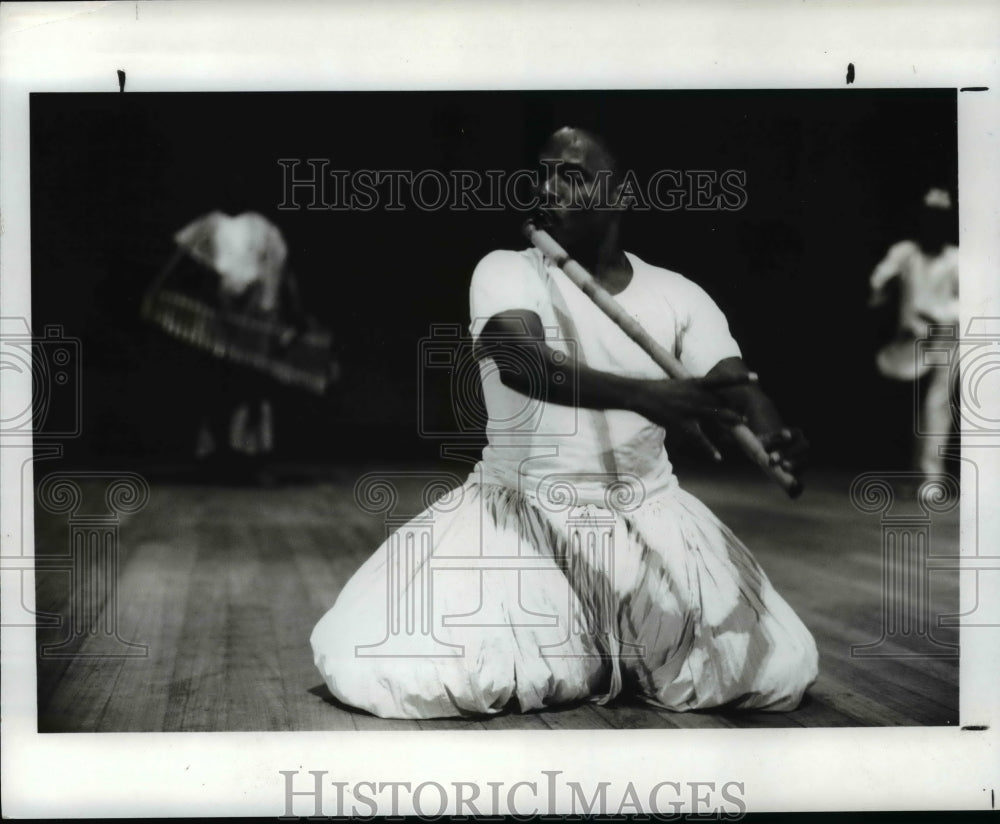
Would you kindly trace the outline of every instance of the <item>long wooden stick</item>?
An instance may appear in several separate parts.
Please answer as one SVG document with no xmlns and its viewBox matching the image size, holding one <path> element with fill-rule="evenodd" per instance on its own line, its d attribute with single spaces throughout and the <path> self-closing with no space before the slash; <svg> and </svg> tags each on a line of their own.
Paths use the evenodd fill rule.
<svg viewBox="0 0 1000 824">
<path fill-rule="evenodd" d="M 672 353 L 654 339 L 596 280 L 583 266 L 573 259 L 552 236 L 529 219 L 524 225 L 523 231 L 533 245 L 553 260 L 574 284 L 579 288 L 663 369 L 666 374 L 675 379 L 687 379 L 693 377 Z M 798 479 L 778 465 L 772 465 L 769 455 L 755 434 L 743 423 L 732 426 L 732 435 L 743 451 L 784 489 L 793 498 L 801 494 L 803 487 Z"/>
</svg>

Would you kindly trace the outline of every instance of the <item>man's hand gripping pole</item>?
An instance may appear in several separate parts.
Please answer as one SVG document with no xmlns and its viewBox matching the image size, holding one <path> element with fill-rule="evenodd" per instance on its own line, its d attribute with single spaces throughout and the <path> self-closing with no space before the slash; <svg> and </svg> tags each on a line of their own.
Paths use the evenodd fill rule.
<svg viewBox="0 0 1000 824">
<path fill-rule="evenodd" d="M 643 327 L 604 289 L 585 268 L 572 258 L 550 234 L 538 226 L 532 218 L 524 223 L 523 231 L 533 245 L 554 261 L 573 283 L 581 290 L 661 367 L 668 376 L 675 379 L 687 379 L 692 377 L 676 357 L 649 335 Z M 783 488 L 791 498 L 796 498 L 804 488 L 798 479 L 779 465 L 772 464 L 770 456 L 754 433 L 743 423 L 731 427 L 732 435 L 743 451 Z"/>
</svg>

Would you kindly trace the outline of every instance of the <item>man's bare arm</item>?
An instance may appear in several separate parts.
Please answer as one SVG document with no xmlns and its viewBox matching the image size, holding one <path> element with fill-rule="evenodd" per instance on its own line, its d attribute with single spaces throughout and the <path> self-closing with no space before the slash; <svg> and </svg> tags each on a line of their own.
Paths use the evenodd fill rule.
<svg viewBox="0 0 1000 824">
<path fill-rule="evenodd" d="M 635 412 L 660 425 L 671 425 L 684 418 L 710 419 L 722 425 L 738 423 L 742 418 L 724 403 L 716 391 L 746 383 L 752 379 L 747 372 L 736 375 L 719 375 L 687 380 L 629 378 L 590 368 L 554 350 L 547 344 L 541 319 L 535 312 L 514 310 L 501 313 L 490 318 L 479 337 L 478 350 L 479 357 L 492 357 L 497 364 L 502 382 L 514 390 L 552 403 L 598 409 L 622 409 Z"/>
</svg>

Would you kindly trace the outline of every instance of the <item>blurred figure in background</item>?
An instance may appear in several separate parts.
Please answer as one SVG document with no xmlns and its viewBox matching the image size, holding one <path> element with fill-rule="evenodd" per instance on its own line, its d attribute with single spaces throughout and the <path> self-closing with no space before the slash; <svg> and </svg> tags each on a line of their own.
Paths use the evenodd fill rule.
<svg viewBox="0 0 1000 824">
<path fill-rule="evenodd" d="M 895 338 L 879 350 L 875 362 L 882 375 L 893 380 L 921 381 L 917 388 L 922 394 L 922 431 L 932 434 L 917 435 L 916 421 L 912 422 L 915 440 L 913 458 L 914 469 L 931 478 L 944 474 L 945 458 L 939 453 L 947 443 L 952 427 L 951 401 L 953 369 L 932 368 L 918 360 L 917 341 L 926 339 L 934 325 L 957 325 L 959 318 L 958 246 L 954 243 L 954 212 L 950 193 L 946 189 L 932 188 L 924 196 L 914 239 L 901 241 L 893 245 L 871 275 L 869 307 L 878 307 L 887 302 L 891 286 L 898 286 L 898 328 Z"/>
<path fill-rule="evenodd" d="M 218 295 L 224 315 L 240 314 L 265 321 L 276 317 L 287 256 L 287 247 L 279 230 L 258 214 L 247 213 L 231 218 L 216 213 L 189 225 L 177 233 L 177 243 L 197 256 L 207 253 L 205 241 L 211 240 L 212 260 L 205 261 L 219 274 Z M 267 395 L 266 381 L 262 376 L 240 369 L 227 371 L 220 382 L 212 382 L 197 435 L 196 456 L 199 460 L 210 459 L 212 455 L 227 453 L 261 461 L 274 451 L 273 405 Z"/>
<path fill-rule="evenodd" d="M 194 455 L 204 465 L 209 465 L 225 480 L 255 480 L 266 484 L 273 479 L 265 463 L 275 449 L 273 397 L 278 382 L 322 395 L 338 374 L 338 366 L 331 354 L 332 335 L 303 312 L 294 275 L 287 265 L 288 248 L 280 230 L 258 213 L 248 212 L 232 217 L 216 210 L 191 222 L 176 234 L 177 253 L 144 297 L 142 312 L 145 318 L 176 339 L 209 354 L 209 376 L 202 391 L 197 393 L 200 415 Z"/>
</svg>

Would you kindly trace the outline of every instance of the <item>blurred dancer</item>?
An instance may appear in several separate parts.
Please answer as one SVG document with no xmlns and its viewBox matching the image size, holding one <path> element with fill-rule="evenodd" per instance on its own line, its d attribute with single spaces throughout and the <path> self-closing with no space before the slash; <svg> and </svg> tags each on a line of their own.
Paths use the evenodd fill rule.
<svg viewBox="0 0 1000 824">
<path fill-rule="evenodd" d="M 195 394 L 200 411 L 194 456 L 200 461 L 215 468 L 225 480 L 272 480 L 264 461 L 274 452 L 274 411 L 272 399 L 277 384 L 294 385 L 320 395 L 337 377 L 337 365 L 330 355 L 331 334 L 317 325 L 302 309 L 294 276 L 287 265 L 288 249 L 280 230 L 259 214 L 249 212 L 233 216 L 214 211 L 188 224 L 175 235 L 178 252 L 145 296 L 142 315 L 176 339 L 210 355 L 204 360 L 208 378 Z"/>
<path fill-rule="evenodd" d="M 200 219 L 181 230 L 176 238 L 179 245 L 198 254 L 204 254 L 203 242 L 207 239 L 211 248 L 210 266 L 219 274 L 218 297 L 224 316 L 241 315 L 267 321 L 277 316 L 280 289 L 287 259 L 287 247 L 279 230 L 257 213 L 246 213 L 230 218 L 213 213 L 207 217 L 210 227 Z M 204 460 L 215 454 L 238 456 L 258 463 L 274 451 L 273 407 L 267 395 L 267 383 L 262 377 L 243 368 L 225 364 L 225 372 L 209 383 L 205 399 L 205 410 L 199 425 L 195 457 Z"/>
<path fill-rule="evenodd" d="M 893 380 L 914 381 L 926 377 L 917 388 L 923 393 L 921 430 L 929 434 L 914 434 L 913 468 L 930 478 L 944 474 L 945 460 L 940 451 L 947 443 L 952 427 L 951 399 L 954 370 L 945 368 L 931 368 L 919 360 L 916 342 L 927 338 L 932 325 L 955 325 L 959 319 L 958 247 L 953 243 L 953 214 L 950 194 L 945 189 L 933 188 L 925 194 L 914 239 L 901 241 L 893 245 L 871 275 L 871 294 L 869 305 L 873 307 L 885 304 L 890 284 L 899 284 L 898 330 L 894 339 L 879 351 L 875 360 L 880 373 Z"/>
</svg>

